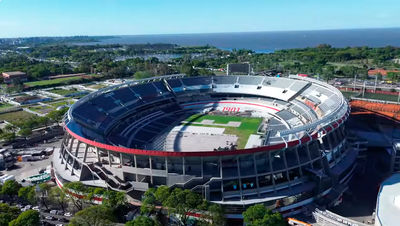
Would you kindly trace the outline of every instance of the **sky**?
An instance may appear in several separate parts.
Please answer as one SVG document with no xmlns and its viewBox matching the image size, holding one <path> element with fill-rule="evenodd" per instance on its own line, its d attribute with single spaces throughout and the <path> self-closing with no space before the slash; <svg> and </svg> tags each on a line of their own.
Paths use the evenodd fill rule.
<svg viewBox="0 0 400 226">
<path fill-rule="evenodd" d="M 121 35 L 207 33 L 230 32 L 277 31 L 306 30 L 368 28 L 381 28 L 400 27 L 400 0 L 394 0 L 0 0 L 0 37 L 63 36 L 86 35 Z"/>
</svg>

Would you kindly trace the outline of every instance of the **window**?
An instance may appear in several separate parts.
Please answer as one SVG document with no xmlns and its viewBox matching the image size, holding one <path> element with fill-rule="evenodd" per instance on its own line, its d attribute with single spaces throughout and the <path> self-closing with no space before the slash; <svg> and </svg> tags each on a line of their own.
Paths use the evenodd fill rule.
<svg viewBox="0 0 400 226">
<path fill-rule="evenodd" d="M 243 176 L 253 175 L 255 174 L 254 165 L 253 156 L 251 155 L 244 155 L 246 156 L 241 156 L 239 157 L 240 169 L 240 174 L 243 178 Z"/>
<path fill-rule="evenodd" d="M 185 160 L 185 174 L 188 175 L 201 176 L 201 158 L 197 157 L 186 157 Z"/>
<path fill-rule="evenodd" d="M 225 180 L 223 183 L 223 189 L 225 192 L 230 191 L 239 191 L 240 189 L 239 184 L 239 180 L 237 179 L 233 179 L 235 180 Z"/>
<path fill-rule="evenodd" d="M 272 153 L 271 154 L 272 164 L 274 172 L 275 171 L 280 170 L 285 168 L 284 159 L 283 160 L 283 155 L 282 151 L 277 151 Z"/>
<path fill-rule="evenodd" d="M 258 173 L 262 173 L 269 172 L 270 170 L 269 156 L 268 153 L 257 153 L 256 155 L 255 153 L 255 158 L 257 170 Z"/>
<path fill-rule="evenodd" d="M 153 156 L 151 157 L 152 165 L 152 169 L 163 170 L 165 170 L 166 169 L 165 164 L 165 158 L 163 157 Z"/>
<path fill-rule="evenodd" d="M 227 157 L 223 157 L 222 162 L 222 170 L 223 176 L 224 178 L 231 177 L 237 177 L 238 175 L 237 160 L 235 156 L 229 156 Z"/>
<path fill-rule="evenodd" d="M 149 159 L 149 157 L 147 156 L 140 155 L 136 155 L 136 159 L 137 167 L 140 168 L 150 168 Z"/>
<path fill-rule="evenodd" d="M 203 170 L 204 176 L 220 177 L 220 170 L 219 161 L 218 157 L 204 157 L 203 160 Z"/>
<path fill-rule="evenodd" d="M 172 173 L 183 174 L 183 158 L 178 158 L 168 157 L 168 173 Z"/>
<path fill-rule="evenodd" d="M 262 187 L 270 186 L 273 185 L 272 179 L 271 175 L 267 175 L 263 176 L 259 176 L 258 178 L 259 182 L 259 186 Z"/>
<path fill-rule="evenodd" d="M 242 178 L 241 181 L 242 186 L 242 190 L 255 189 L 257 188 L 256 183 L 256 178 L 254 177 L 250 178 Z"/>
</svg>

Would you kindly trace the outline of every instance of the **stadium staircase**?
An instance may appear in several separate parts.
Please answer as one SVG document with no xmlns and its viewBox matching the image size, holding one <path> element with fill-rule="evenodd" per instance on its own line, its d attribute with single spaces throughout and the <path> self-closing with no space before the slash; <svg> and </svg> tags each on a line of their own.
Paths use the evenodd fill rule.
<svg viewBox="0 0 400 226">
<path fill-rule="evenodd" d="M 103 167 L 92 163 L 87 165 L 89 166 L 88 167 L 92 173 L 99 177 L 101 179 L 105 181 L 109 187 L 115 190 L 121 191 L 130 189 L 133 186 L 129 183 L 124 181 L 118 177 L 113 175 L 113 174 Z"/>
</svg>

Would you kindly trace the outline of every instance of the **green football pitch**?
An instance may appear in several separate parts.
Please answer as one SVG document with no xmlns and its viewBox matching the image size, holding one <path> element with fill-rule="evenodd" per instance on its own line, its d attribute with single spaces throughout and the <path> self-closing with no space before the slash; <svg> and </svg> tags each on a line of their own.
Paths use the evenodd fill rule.
<svg viewBox="0 0 400 226">
<path fill-rule="evenodd" d="M 251 134 L 257 134 L 258 127 L 262 121 L 262 118 L 247 117 L 233 116 L 215 115 L 211 115 L 195 114 L 186 119 L 184 124 L 187 125 L 195 126 L 212 127 L 225 128 L 224 134 L 229 134 L 236 135 L 238 138 L 237 144 L 239 149 L 244 148 Z M 230 122 L 241 122 L 240 126 L 236 127 L 220 125 L 213 125 L 195 124 L 193 122 L 200 123 L 204 120 L 213 120 L 217 124 L 227 124 Z"/>
</svg>

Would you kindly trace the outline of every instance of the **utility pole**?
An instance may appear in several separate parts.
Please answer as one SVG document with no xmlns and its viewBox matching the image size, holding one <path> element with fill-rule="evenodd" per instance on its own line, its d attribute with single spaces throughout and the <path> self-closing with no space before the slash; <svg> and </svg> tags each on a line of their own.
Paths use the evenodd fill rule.
<svg viewBox="0 0 400 226">
<path fill-rule="evenodd" d="M 355 93 L 356 89 L 356 73 L 354 76 L 354 83 L 353 81 L 354 86 L 353 90 Z"/>
<path fill-rule="evenodd" d="M 374 93 L 376 93 L 377 81 L 377 79 L 378 75 L 375 75 L 375 82 L 374 89 Z"/>
<path fill-rule="evenodd" d="M 364 97 L 366 86 L 366 82 L 364 79 L 363 89 L 362 93 L 362 97 Z"/>
</svg>

